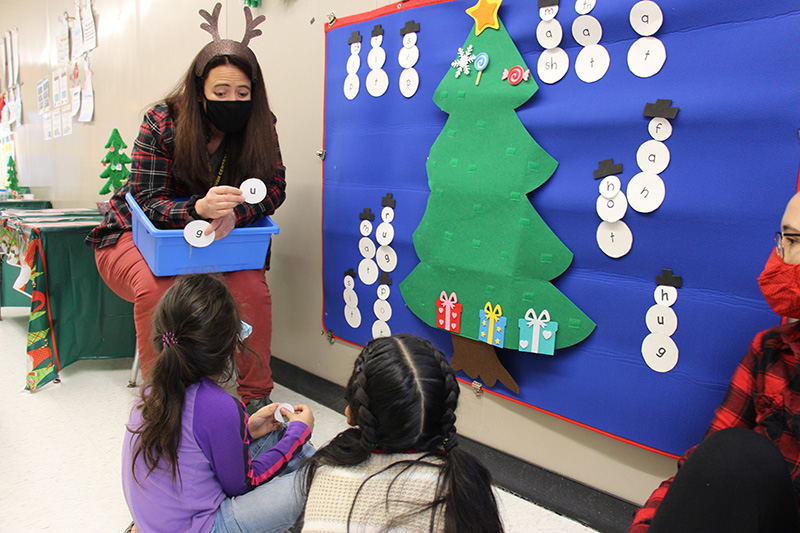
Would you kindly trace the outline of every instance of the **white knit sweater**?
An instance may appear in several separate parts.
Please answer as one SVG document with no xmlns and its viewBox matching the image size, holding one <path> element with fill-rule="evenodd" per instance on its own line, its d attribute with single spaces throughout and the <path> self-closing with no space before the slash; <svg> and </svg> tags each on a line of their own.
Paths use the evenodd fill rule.
<svg viewBox="0 0 800 533">
<path fill-rule="evenodd" d="M 425 454 L 371 454 L 370 458 L 362 464 L 351 467 L 320 466 L 316 472 L 309 492 L 305 513 L 303 533 L 349 532 L 354 533 L 377 533 L 387 531 L 398 533 L 429 533 L 433 511 L 429 510 L 401 518 L 397 523 L 392 523 L 392 519 L 417 510 L 434 500 L 440 468 L 417 464 L 403 471 L 404 465 L 395 465 L 385 471 L 380 471 L 396 462 L 418 459 Z M 433 532 L 444 531 L 444 504 L 436 509 Z M 439 457 L 429 457 L 423 460 L 431 464 L 441 464 L 444 460 Z M 351 507 L 353 508 L 349 529 L 347 522 Z M 394 479 L 393 485 L 387 502 L 387 490 Z M 354 507 L 353 503 L 363 482 L 362 488 Z M 372 474 L 376 475 L 364 484 Z"/>
</svg>

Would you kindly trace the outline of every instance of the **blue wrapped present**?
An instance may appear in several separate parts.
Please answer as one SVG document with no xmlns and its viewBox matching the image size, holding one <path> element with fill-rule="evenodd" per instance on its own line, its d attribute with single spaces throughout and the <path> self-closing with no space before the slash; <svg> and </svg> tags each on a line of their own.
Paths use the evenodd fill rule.
<svg viewBox="0 0 800 533">
<path fill-rule="evenodd" d="M 525 318 L 519 319 L 518 323 L 520 330 L 519 350 L 526 352 L 550 355 L 554 355 L 556 333 L 558 329 L 558 323 L 550 320 L 550 316 L 548 310 L 543 310 L 538 317 L 533 309 L 529 308 L 525 315 Z"/>
<path fill-rule="evenodd" d="M 500 304 L 496 305 L 493 310 L 491 303 L 487 302 L 484 309 L 480 311 L 480 315 L 481 323 L 480 322 L 479 340 L 496 347 L 503 348 L 505 328 L 507 322 L 507 318 L 502 316 L 502 310 Z"/>
</svg>

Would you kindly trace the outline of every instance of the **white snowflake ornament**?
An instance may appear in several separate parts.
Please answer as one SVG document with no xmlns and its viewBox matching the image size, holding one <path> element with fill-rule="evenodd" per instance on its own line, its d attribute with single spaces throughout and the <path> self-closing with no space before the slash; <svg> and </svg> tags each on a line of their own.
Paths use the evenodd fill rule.
<svg viewBox="0 0 800 533">
<path fill-rule="evenodd" d="M 473 46 L 469 45 L 465 50 L 461 48 L 458 49 L 458 58 L 451 63 L 452 68 L 456 68 L 455 77 L 458 78 L 462 72 L 466 75 L 470 75 L 470 64 L 475 61 L 476 57 L 472 52 Z"/>
</svg>

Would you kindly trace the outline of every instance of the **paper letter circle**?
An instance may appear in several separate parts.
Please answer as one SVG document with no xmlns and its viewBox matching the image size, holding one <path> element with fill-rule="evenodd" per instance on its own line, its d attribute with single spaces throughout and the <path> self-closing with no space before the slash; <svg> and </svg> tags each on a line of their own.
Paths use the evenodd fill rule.
<svg viewBox="0 0 800 533">
<path fill-rule="evenodd" d="M 576 18 L 572 26 L 572 35 L 576 42 L 582 46 L 588 46 L 598 44 L 602 37 L 602 27 L 597 19 L 590 15 L 583 15 Z"/>
<path fill-rule="evenodd" d="M 282 424 L 286 421 L 280 410 L 285 409 L 293 413 L 294 413 L 294 406 L 289 403 L 281 403 L 276 409 L 273 415 L 276 421 Z"/>
<path fill-rule="evenodd" d="M 360 67 L 360 55 L 349 55 L 346 66 L 346 70 L 348 74 L 355 74 Z"/>
<path fill-rule="evenodd" d="M 612 198 L 607 198 L 603 196 L 599 196 L 596 202 L 596 210 L 599 216 L 603 221 L 611 223 L 618 221 L 625 215 L 628 205 L 625 195 L 620 192 Z"/>
<path fill-rule="evenodd" d="M 419 76 L 416 70 L 412 68 L 405 68 L 402 72 L 399 78 L 399 87 L 401 94 L 407 98 L 411 98 L 417 91 L 420 83 Z"/>
<path fill-rule="evenodd" d="M 366 259 L 372 259 L 375 254 L 376 248 L 371 238 L 367 237 L 362 237 L 359 242 L 359 250 L 362 256 Z"/>
<path fill-rule="evenodd" d="M 643 172 L 654 174 L 660 174 L 668 167 L 670 160 L 670 154 L 669 150 L 665 144 L 659 141 L 653 140 L 649 140 L 640 145 L 636 156 L 637 164 Z"/>
<path fill-rule="evenodd" d="M 255 178 L 250 178 L 244 181 L 243 181 L 239 188 L 242 192 L 246 203 L 251 204 L 257 204 L 266 198 L 267 192 L 267 188 L 262 180 Z"/>
<path fill-rule="evenodd" d="M 604 178 L 599 185 L 599 191 L 602 196 L 606 198 L 612 198 L 618 194 L 621 190 L 621 183 L 619 178 L 615 175 L 611 175 Z"/>
<path fill-rule="evenodd" d="M 183 232 L 186 242 L 192 246 L 200 248 L 208 246 L 215 241 L 215 232 L 213 231 L 207 235 L 202 234 L 210 225 L 207 221 L 201 220 L 194 220 L 186 225 Z"/>
<path fill-rule="evenodd" d="M 416 46 L 409 48 L 401 48 L 401 49 L 398 55 L 398 61 L 399 65 L 403 68 L 410 68 L 414 66 L 417 62 L 419 58 L 419 50 Z"/>
<path fill-rule="evenodd" d="M 678 323 L 677 316 L 671 307 L 656 304 L 651 307 L 646 314 L 645 321 L 648 328 L 652 333 L 659 333 L 670 336 L 676 331 Z"/>
<path fill-rule="evenodd" d="M 651 36 L 659 30 L 663 22 L 663 14 L 660 8 L 655 2 L 648 0 L 642 0 L 634 5 L 631 9 L 629 19 L 632 27 L 640 36 Z"/>
<path fill-rule="evenodd" d="M 556 48 L 545 50 L 540 54 L 537 64 L 537 72 L 541 81 L 548 84 L 553 84 L 561 80 L 565 75 L 569 69 L 569 58 L 566 52 L 562 48 L 556 47 Z"/>
<path fill-rule="evenodd" d="M 627 254 L 630 250 L 632 246 L 633 236 L 628 226 L 621 220 L 612 223 L 603 221 L 599 225 L 596 236 L 600 249 L 607 255 L 612 258 L 618 258 Z"/>
<path fill-rule="evenodd" d="M 386 322 L 380 320 L 376 320 L 373 324 L 372 328 L 372 332 L 373 338 L 386 337 L 391 336 L 391 330 L 389 326 Z"/>
<path fill-rule="evenodd" d="M 379 270 L 375 262 L 371 259 L 364 258 L 359 264 L 359 277 L 365 285 L 372 285 L 377 279 L 379 275 Z"/>
<path fill-rule="evenodd" d="M 677 346 L 670 337 L 660 333 L 650 333 L 644 340 L 642 344 L 642 355 L 647 365 L 656 372 L 665 373 L 670 371 L 677 365 L 679 352 Z"/>
<path fill-rule="evenodd" d="M 543 20 L 538 24 L 536 32 L 537 40 L 542 47 L 546 49 L 552 49 L 557 47 L 561 43 L 563 36 L 563 30 L 559 21 L 554 19 L 549 21 Z"/>
<path fill-rule="evenodd" d="M 345 303 L 346 307 L 356 308 L 358 305 L 358 297 L 355 291 L 351 289 L 346 288 L 343 292 L 343 296 Z"/>
<path fill-rule="evenodd" d="M 349 307 L 345 306 L 344 311 L 345 318 L 349 326 L 354 329 L 358 328 L 361 324 L 362 319 L 361 314 L 358 308 Z"/>
<path fill-rule="evenodd" d="M 359 91 L 360 85 L 360 81 L 358 77 L 355 73 L 351 73 L 345 78 L 344 87 L 344 93 L 345 97 L 349 100 L 353 100 L 357 95 Z"/>
<path fill-rule="evenodd" d="M 579 53 L 575 65 L 576 73 L 581 80 L 587 83 L 592 83 L 601 79 L 606 73 L 610 64 L 610 57 L 608 52 L 602 45 L 594 44 L 583 48 Z"/>
<path fill-rule="evenodd" d="M 370 70 L 365 83 L 368 93 L 374 97 L 380 97 L 386 92 L 389 83 L 388 76 L 384 70 L 380 69 Z"/>
<path fill-rule="evenodd" d="M 383 321 L 388 322 L 392 315 L 392 310 L 391 306 L 387 301 L 382 299 L 379 299 L 374 302 L 373 309 L 375 315 L 378 319 Z"/>
<path fill-rule="evenodd" d="M 630 206 L 636 211 L 640 213 L 649 213 L 655 211 L 663 202 L 665 195 L 665 186 L 663 181 L 658 175 L 654 174 L 641 172 L 633 177 L 630 181 L 627 188 L 627 196 Z"/>
<path fill-rule="evenodd" d="M 628 52 L 627 60 L 629 68 L 634 75 L 641 78 L 646 78 L 651 77 L 659 72 L 663 66 L 666 60 L 666 50 L 662 42 L 658 39 L 654 37 L 642 37 L 633 43 Z"/>
<path fill-rule="evenodd" d="M 660 141 L 664 141 L 670 137 L 672 133 L 672 126 L 668 119 L 661 117 L 654 117 L 648 125 L 648 132 L 654 140 Z"/>
</svg>

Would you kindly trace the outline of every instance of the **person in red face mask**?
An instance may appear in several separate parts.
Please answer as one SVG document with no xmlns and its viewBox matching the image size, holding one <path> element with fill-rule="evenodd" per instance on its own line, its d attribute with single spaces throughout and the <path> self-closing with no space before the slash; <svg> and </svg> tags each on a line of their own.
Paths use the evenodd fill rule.
<svg viewBox="0 0 800 533">
<path fill-rule="evenodd" d="M 703 440 L 679 459 L 677 475 L 663 482 L 635 515 L 628 533 L 695 532 L 800 532 L 800 365 L 800 321 L 792 321 L 757 334 L 734 374 L 723 402 L 718 408 Z M 759 286 L 772 309 L 783 317 L 800 320 L 800 192 L 788 203 L 775 239 L 776 245 L 759 277 Z"/>
</svg>

